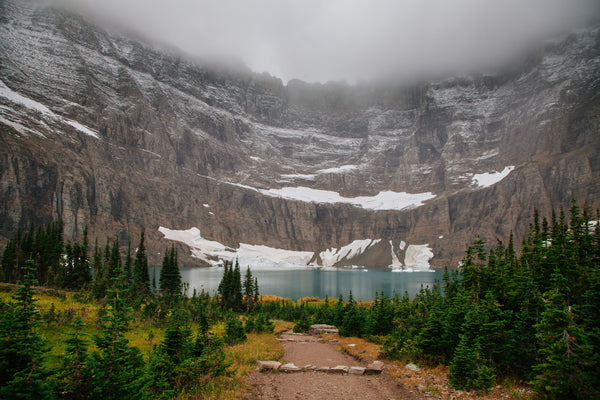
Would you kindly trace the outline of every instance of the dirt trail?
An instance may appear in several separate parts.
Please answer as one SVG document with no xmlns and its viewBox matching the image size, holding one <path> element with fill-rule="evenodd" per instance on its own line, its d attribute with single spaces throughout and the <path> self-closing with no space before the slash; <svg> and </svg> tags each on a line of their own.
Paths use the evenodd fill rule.
<svg viewBox="0 0 600 400">
<path fill-rule="evenodd" d="M 417 399 L 424 398 L 419 394 L 409 390 L 390 378 L 389 374 L 385 371 L 379 375 L 342 375 L 320 372 L 297 372 L 293 373 L 273 372 L 262 373 L 256 372 L 250 375 L 248 379 L 252 387 L 251 394 L 247 396 L 247 400 L 266 399 L 289 400 L 303 399 L 308 400 L 341 400 L 358 399 L 365 400 L 398 399 Z M 340 365 L 366 367 L 366 364 L 336 350 L 337 344 L 328 342 L 319 342 L 315 337 L 308 335 L 301 335 L 281 334 L 282 344 L 285 353 L 283 361 L 294 363 L 298 368 L 309 364 L 318 367 L 333 367 Z"/>
</svg>

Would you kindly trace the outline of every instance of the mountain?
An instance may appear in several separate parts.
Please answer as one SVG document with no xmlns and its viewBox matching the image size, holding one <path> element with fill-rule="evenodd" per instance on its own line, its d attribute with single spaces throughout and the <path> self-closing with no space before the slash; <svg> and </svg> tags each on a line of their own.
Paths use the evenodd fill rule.
<svg viewBox="0 0 600 400">
<path fill-rule="evenodd" d="M 279 249 L 311 254 L 309 262 L 317 264 L 386 266 L 391 265 L 455 265 L 476 233 L 488 241 L 507 240 L 512 229 L 518 241 L 524 235 L 535 205 L 543 216 L 559 205 L 568 208 L 572 197 L 595 208 L 600 206 L 600 29 L 598 24 L 549 41 L 525 58 L 498 71 L 410 84 L 366 83 L 352 86 L 342 83 L 310 84 L 295 80 L 287 84 L 267 74 L 256 74 L 241 65 L 216 64 L 194 59 L 103 28 L 65 10 L 42 3 L 0 0 L 0 215 L 0 234 L 9 238 L 19 226 L 62 218 L 67 239 L 77 239 L 87 224 L 93 237 L 118 237 L 122 244 L 137 242 L 140 230 L 145 230 L 150 261 L 158 263 L 167 244 L 164 233 L 194 229 L 192 236 L 233 250 L 245 248 Z M 188 237 L 179 241 L 186 263 L 212 263 L 217 255 L 192 246 Z"/>
</svg>

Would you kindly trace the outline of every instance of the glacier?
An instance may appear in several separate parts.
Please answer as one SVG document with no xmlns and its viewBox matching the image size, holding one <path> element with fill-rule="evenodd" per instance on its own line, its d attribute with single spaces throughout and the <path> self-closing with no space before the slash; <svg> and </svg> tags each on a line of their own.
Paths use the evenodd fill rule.
<svg viewBox="0 0 600 400">
<path fill-rule="evenodd" d="M 220 266 L 225 261 L 232 261 L 237 259 L 240 265 L 258 269 L 281 268 L 333 268 L 340 262 L 346 260 L 351 260 L 363 254 L 371 247 L 381 242 L 381 239 L 371 239 L 355 240 L 348 244 L 339 248 L 330 248 L 317 253 L 310 251 L 298 251 L 274 248 L 269 246 L 240 243 L 237 249 L 225 245 L 219 242 L 206 239 L 202 237 L 200 229 L 195 227 L 185 230 L 174 230 L 161 226 L 157 230 L 163 234 L 165 239 L 182 243 L 189 247 L 192 257 L 199 259 L 212 266 Z M 429 245 L 407 245 L 404 264 L 404 266 L 392 249 L 393 264 L 389 267 L 394 271 L 433 271 L 429 262 L 434 256 Z M 369 266 L 352 265 L 352 268 L 364 268 Z M 403 240 L 398 248 L 403 249 L 406 244 Z M 390 240 L 390 248 L 394 247 Z"/>
</svg>

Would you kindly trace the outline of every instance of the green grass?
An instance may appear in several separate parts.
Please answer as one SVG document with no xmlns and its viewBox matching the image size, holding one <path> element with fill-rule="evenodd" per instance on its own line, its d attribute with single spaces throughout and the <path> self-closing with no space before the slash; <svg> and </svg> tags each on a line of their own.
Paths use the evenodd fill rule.
<svg viewBox="0 0 600 400">
<path fill-rule="evenodd" d="M 85 325 L 82 330 L 88 345 L 88 352 L 95 350 L 93 335 L 97 333 L 98 311 L 102 308 L 99 302 L 82 300 L 85 296 L 77 292 L 60 291 L 42 288 L 35 288 L 36 305 L 40 318 L 39 332 L 47 341 L 48 349 L 47 360 L 51 369 L 59 366 L 65 350 L 64 340 L 73 329 L 70 324 L 74 317 L 80 315 Z M 235 346 L 226 347 L 225 351 L 232 364 L 230 368 L 230 376 L 212 378 L 199 376 L 197 384 L 188 389 L 177 398 L 181 399 L 238 399 L 244 396 L 248 388 L 245 377 L 255 369 L 257 360 L 279 360 L 283 355 L 283 349 L 274 334 L 266 333 L 256 334 L 251 332 L 245 342 Z M 140 317 L 137 311 L 136 316 L 130 323 L 130 330 L 125 334 L 131 346 L 137 346 L 146 358 L 156 344 L 160 343 L 164 336 L 166 324 L 158 325 Z M 14 302 L 10 296 L 18 286 L 0 283 L 0 301 L 5 302 Z M 225 322 L 219 321 L 210 328 L 213 334 L 223 335 L 225 331 Z M 275 331 L 279 332 L 292 328 L 293 324 L 283 321 L 275 321 Z M 192 323 L 193 336 L 197 333 L 198 327 Z"/>
</svg>

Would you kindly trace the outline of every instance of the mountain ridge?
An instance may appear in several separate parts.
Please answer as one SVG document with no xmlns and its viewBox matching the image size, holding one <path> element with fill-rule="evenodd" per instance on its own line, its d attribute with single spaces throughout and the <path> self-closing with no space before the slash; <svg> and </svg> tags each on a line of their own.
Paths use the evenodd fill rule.
<svg viewBox="0 0 600 400">
<path fill-rule="evenodd" d="M 41 223 L 62 217 L 67 238 L 78 238 L 86 224 L 100 237 L 117 235 L 123 244 L 145 229 L 154 263 L 165 242 L 157 227 L 182 230 L 197 226 L 207 237 L 234 247 L 240 243 L 314 252 L 343 247 L 356 240 L 373 239 L 431 245 L 436 265 L 456 262 L 475 233 L 492 242 L 497 237 L 506 241 L 511 230 L 521 238 L 534 205 L 546 214 L 553 204 L 567 207 L 572 197 L 598 208 L 600 167 L 598 129 L 600 74 L 598 26 L 549 42 L 526 62 L 502 74 L 457 77 L 412 85 L 369 86 L 332 83 L 317 85 L 291 81 L 285 86 L 280 79 L 240 68 L 214 70 L 112 33 L 62 10 L 7 1 L 0 3 L 2 36 L 7 38 L 0 46 L 0 73 L 5 95 L 0 97 L 2 203 L 0 233 L 6 237 L 33 218 Z M 374 211 L 346 204 L 298 201 L 265 195 L 266 191 L 298 187 L 331 191 L 345 198 L 369 197 L 385 192 L 434 193 L 434 197 L 411 209 Z M 492 186 L 479 187 L 473 177 L 513 167 L 510 173 Z"/>
</svg>

